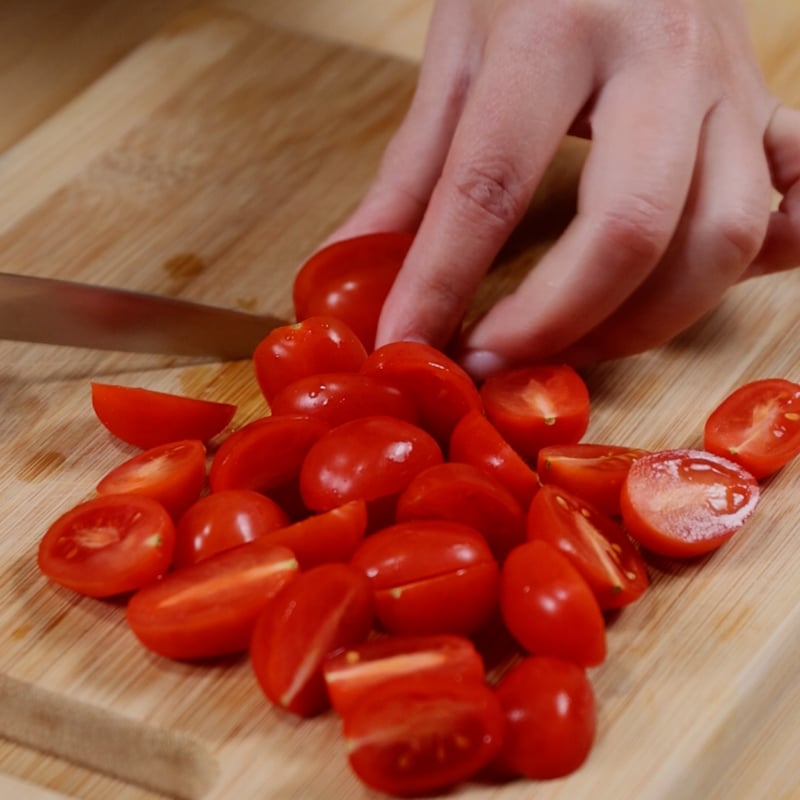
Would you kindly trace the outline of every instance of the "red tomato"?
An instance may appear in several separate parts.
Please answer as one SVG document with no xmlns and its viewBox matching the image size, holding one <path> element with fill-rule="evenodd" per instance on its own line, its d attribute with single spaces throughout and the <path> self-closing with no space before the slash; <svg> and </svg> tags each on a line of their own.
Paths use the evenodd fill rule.
<svg viewBox="0 0 800 800">
<path fill-rule="evenodd" d="M 443 791 L 475 775 L 493 760 L 502 745 L 505 729 L 504 713 L 494 692 L 485 684 L 469 682 L 458 683 L 447 679 L 418 680 L 414 678 L 387 682 L 368 693 L 346 713 L 343 719 L 343 728 L 350 765 L 359 778 L 367 785 L 379 791 L 400 796 L 425 795 Z"/>
<path fill-rule="evenodd" d="M 416 519 L 443 519 L 471 525 L 484 536 L 496 558 L 501 561 L 513 547 L 525 540 L 525 513 L 513 495 L 501 484 L 481 469 L 470 464 L 449 462 L 430 467 L 416 475 L 398 498 L 396 516 L 398 522 Z"/>
<path fill-rule="evenodd" d="M 416 405 L 421 427 L 428 431 L 445 447 L 449 441 L 450 436 L 456 424 L 468 411 L 483 408 L 478 391 L 469 375 L 457 364 L 441 352 L 425 344 L 414 342 L 395 342 L 380 347 L 369 355 L 361 370 L 362 374 L 380 377 L 396 386 L 413 399 Z"/>
<path fill-rule="evenodd" d="M 566 490 L 552 485 L 544 485 L 533 501 L 527 517 L 527 535 L 529 539 L 540 539 L 552 545 L 567 557 L 588 583 L 602 609 L 621 607 L 634 601 L 643 594 L 649 583 L 645 565 L 637 549 L 622 527 L 617 522 Z"/>
<path fill-rule="evenodd" d="M 506 714 L 507 729 L 504 743 L 495 765 L 505 772 L 537 780 L 560 778 L 573 772 L 584 763 L 592 748 L 596 731 L 596 707 L 593 689 L 584 669 L 571 662 L 548 657 L 527 657 L 503 676 L 496 687 L 496 694 Z"/>
<path fill-rule="evenodd" d="M 264 536 L 268 533 L 290 524 L 285 511 L 273 500 L 255 491 L 244 489 L 233 489 L 213 493 L 202 498 L 189 507 L 179 520 L 176 530 L 176 543 L 174 559 L 174 566 L 184 566 L 199 562 L 217 553 Z"/>
<path fill-rule="evenodd" d="M 271 405 L 273 415 L 289 414 L 306 416 L 320 419 L 334 427 L 356 418 L 376 415 L 396 417 L 414 423 L 418 422 L 414 403 L 398 389 L 381 379 L 356 373 L 324 373 L 303 378 L 290 384 L 277 394 Z"/>
<path fill-rule="evenodd" d="M 542 448 L 538 455 L 538 473 L 542 484 L 553 484 L 563 488 L 584 499 L 600 511 L 612 516 L 620 516 L 620 495 L 622 485 L 632 462 L 637 458 L 646 454 L 645 450 L 602 444 L 578 443 L 567 445 L 554 445 Z"/>
<path fill-rule="evenodd" d="M 332 653 L 323 664 L 323 673 L 331 704 L 339 714 L 344 714 L 361 698 L 370 693 L 378 686 L 404 677 L 415 677 L 421 681 L 444 678 L 454 682 L 483 682 L 485 678 L 483 659 L 469 639 L 464 636 L 442 634 L 417 636 L 391 636 L 372 640 Z"/>
<path fill-rule="evenodd" d="M 704 429 L 704 446 L 707 450 L 737 463 L 758 479 L 766 477 L 779 469 L 800 453 L 800 385 L 783 379 L 763 379 L 741 386 L 726 398 L 709 416 Z"/>
<path fill-rule="evenodd" d="M 259 684 L 270 701 L 282 708 L 302 716 L 312 716 L 322 712 L 329 706 L 322 670 L 323 662 L 332 651 L 364 641 L 370 631 L 373 620 L 372 596 L 369 582 L 361 572 L 345 564 L 325 564 L 304 573 L 278 593 L 261 615 L 253 632 L 250 651 L 252 665 Z"/>
<path fill-rule="evenodd" d="M 527 509 L 539 486 L 539 477 L 507 442 L 482 412 L 478 410 L 472 410 L 462 417 L 452 432 L 449 445 L 449 459 L 454 462 L 468 463 L 481 468 L 502 484 L 513 494 L 523 509 Z"/>
<path fill-rule="evenodd" d="M 160 502 L 174 519 L 178 519 L 185 510 L 200 497 L 206 478 L 206 449 L 200 440 L 185 440 L 161 445 L 147 450 L 122 463 L 104 476 L 97 485 L 97 492 L 102 495 L 135 493 L 148 496 Z"/>
<path fill-rule="evenodd" d="M 182 660 L 204 659 L 246 651 L 257 617 L 268 602 L 286 583 L 296 579 L 298 572 L 297 562 L 290 550 L 284 547 L 263 544 L 262 540 L 256 540 L 166 574 L 160 581 L 149 584 L 133 595 L 126 609 L 127 622 L 135 635 L 145 647 L 165 657 Z"/>
<path fill-rule="evenodd" d="M 478 630 L 488 619 L 496 606 L 498 586 L 498 566 L 482 536 L 473 528 L 459 523 L 431 520 L 417 520 L 388 527 L 367 537 L 354 554 L 351 563 L 370 578 L 375 595 L 376 616 L 387 631 L 400 634 L 456 633 L 468 635 Z"/>
<path fill-rule="evenodd" d="M 151 498 L 136 494 L 114 495 L 109 494 L 81 503 L 58 518 L 49 528 L 40 542 L 38 550 L 38 564 L 42 573 L 52 581 L 82 594 L 94 597 L 108 597 L 133 591 L 154 580 L 168 569 L 172 560 L 175 536 L 174 524 L 168 513 L 161 504 Z"/>
<path fill-rule="evenodd" d="M 699 450 L 679 449 L 652 453 L 635 461 L 628 472 L 621 494 L 621 509 L 624 524 L 632 537 L 650 551 L 669 557 L 693 557 L 713 551 L 726 542 L 748 519 L 756 507 L 759 497 L 759 487 L 756 479 L 737 464 L 719 456 Z"/>
<path fill-rule="evenodd" d="M 129 444 L 145 449 L 185 439 L 197 439 L 205 443 L 219 433 L 230 423 L 236 410 L 235 405 L 149 390 L 143 388 L 97 383 L 91 383 L 92 404 L 97 418 L 113 435 Z"/>
<path fill-rule="evenodd" d="M 338 372 L 358 372 L 366 357 L 366 352 L 360 340 L 343 321 L 331 317 L 315 316 L 294 324 L 275 328 L 259 343 L 254 352 L 253 363 L 256 378 L 264 398 L 270 403 L 282 389 L 300 378 L 321 373 Z"/>
<path fill-rule="evenodd" d="M 523 648 L 532 654 L 547 655 L 568 660 L 585 667 L 599 665 L 605 659 L 606 649 L 604 620 L 599 606 L 590 588 L 582 576 L 560 552 L 545 541 L 532 540 L 515 548 L 507 558 L 502 568 L 500 588 L 500 603 L 503 619 L 509 631 Z"/>
<path fill-rule="evenodd" d="M 481 387 L 480 393 L 487 416 L 500 433 L 523 458 L 534 462 L 540 449 L 552 444 L 568 444 L 578 442 L 587 429 L 589 420 L 589 394 L 585 384 L 577 372 L 567 365 L 549 365 L 543 364 L 501 371 L 490 376 Z"/>
<path fill-rule="evenodd" d="M 299 320 L 316 315 L 332 316 L 344 320 L 361 340 L 368 351 L 373 349 L 378 320 L 385 299 L 413 241 L 413 234 L 402 232 L 378 232 L 333 243 L 323 248 L 309 258 L 296 275 L 293 287 L 293 298 L 296 316 Z"/>
</svg>

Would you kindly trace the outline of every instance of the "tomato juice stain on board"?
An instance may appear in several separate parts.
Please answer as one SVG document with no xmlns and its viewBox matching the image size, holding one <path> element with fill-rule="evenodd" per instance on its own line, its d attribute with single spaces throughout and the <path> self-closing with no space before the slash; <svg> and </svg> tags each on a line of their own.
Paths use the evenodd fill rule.
<svg viewBox="0 0 800 800">
<path fill-rule="evenodd" d="M 66 457 L 63 453 L 56 451 L 40 451 L 35 453 L 22 464 L 18 470 L 16 476 L 18 480 L 30 483 L 43 480 L 55 473 L 66 462 Z"/>
<path fill-rule="evenodd" d="M 192 278 L 202 273 L 206 270 L 207 266 L 206 262 L 199 256 L 193 253 L 186 252 L 177 254 L 167 259 L 162 265 L 165 272 L 173 279 L 183 279 Z"/>
</svg>

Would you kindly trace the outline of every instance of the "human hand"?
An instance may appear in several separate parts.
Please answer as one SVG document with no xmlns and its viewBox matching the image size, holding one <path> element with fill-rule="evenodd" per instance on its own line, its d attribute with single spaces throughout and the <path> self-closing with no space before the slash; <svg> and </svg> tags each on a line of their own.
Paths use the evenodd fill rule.
<svg viewBox="0 0 800 800">
<path fill-rule="evenodd" d="M 800 112 L 786 108 L 765 87 L 749 39 L 745 17 L 739 0 L 656 0 L 633 4 L 624 0 L 584 0 L 580 3 L 545 0 L 439 0 L 434 12 L 415 97 L 405 119 L 388 146 L 377 177 L 359 207 L 331 239 L 384 230 L 417 230 L 415 241 L 383 309 L 376 343 L 413 338 L 442 348 L 457 331 L 478 284 L 523 213 L 565 134 L 585 130 L 593 142 L 580 182 L 577 215 L 562 236 L 513 293 L 500 300 L 461 340 L 463 365 L 477 378 L 514 363 L 557 357 L 578 364 L 639 352 L 667 341 L 716 305 L 727 288 L 744 277 L 800 265 Z M 771 212 L 772 185 L 784 196 L 780 209 Z"/>
</svg>

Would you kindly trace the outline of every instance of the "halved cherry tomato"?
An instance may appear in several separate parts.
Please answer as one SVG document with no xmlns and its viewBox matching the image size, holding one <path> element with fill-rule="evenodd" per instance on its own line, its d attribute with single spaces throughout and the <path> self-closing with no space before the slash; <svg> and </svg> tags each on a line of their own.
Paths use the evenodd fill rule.
<svg viewBox="0 0 800 800">
<path fill-rule="evenodd" d="M 505 731 L 505 715 L 494 692 L 485 684 L 469 682 L 459 683 L 445 679 L 420 680 L 412 678 L 387 682 L 368 693 L 344 715 L 343 728 L 350 765 L 358 777 L 369 786 L 379 791 L 400 796 L 425 795 L 443 791 L 475 775 L 493 760 L 501 748 Z"/>
<path fill-rule="evenodd" d="M 344 320 L 361 340 L 368 352 L 373 349 L 379 315 L 386 297 L 413 241 L 413 234 L 404 232 L 377 232 L 339 241 L 322 248 L 305 262 L 295 277 L 293 288 L 293 300 L 297 319 L 301 320 L 314 315 L 332 316 Z"/>
<path fill-rule="evenodd" d="M 369 582 L 362 572 L 345 564 L 326 564 L 305 572 L 276 595 L 260 616 L 253 633 L 250 649 L 252 666 L 259 684 L 270 701 L 279 707 L 302 716 L 312 716 L 322 712 L 329 706 L 322 669 L 326 657 L 335 650 L 356 644 L 366 639 L 373 622 L 372 595 Z"/>
<path fill-rule="evenodd" d="M 427 468 L 414 477 L 398 498 L 396 516 L 398 522 L 416 519 L 443 519 L 471 525 L 484 536 L 496 558 L 501 561 L 513 547 L 525 540 L 525 513 L 513 495 L 493 477 L 478 467 L 464 463 L 448 462 Z"/>
<path fill-rule="evenodd" d="M 180 660 L 206 659 L 246 651 L 258 616 L 272 597 L 287 583 L 295 579 L 298 574 L 298 564 L 291 551 L 281 546 L 266 545 L 259 539 L 219 553 L 200 562 L 170 572 L 159 581 L 151 583 L 132 596 L 126 610 L 126 619 L 134 634 L 145 647 L 165 657 Z"/>
<path fill-rule="evenodd" d="M 393 342 L 377 349 L 368 356 L 361 370 L 362 374 L 380 377 L 396 386 L 415 401 L 419 418 L 419 424 L 436 438 L 443 447 L 447 446 L 453 429 L 457 423 L 468 411 L 482 408 L 481 400 L 476 387 L 469 375 L 457 364 L 443 353 L 428 345 L 416 342 Z"/>
<path fill-rule="evenodd" d="M 469 635 L 475 632 L 488 620 L 496 606 L 498 587 L 498 566 L 486 542 L 477 530 L 461 523 L 432 520 L 418 520 L 390 526 L 367 537 L 354 554 L 351 563 L 369 576 L 375 595 L 376 616 L 388 632 L 403 634 L 454 633 Z"/>
<path fill-rule="evenodd" d="M 205 443 L 222 431 L 231 422 L 236 410 L 235 405 L 134 387 L 92 382 L 91 387 L 92 406 L 98 419 L 113 435 L 129 444 L 145 449 L 185 439 L 197 439 Z"/>
<path fill-rule="evenodd" d="M 587 387 L 578 373 L 567 365 L 551 365 L 543 364 L 500 371 L 488 377 L 481 387 L 480 394 L 487 416 L 500 433 L 523 458 L 535 462 L 539 450 L 547 445 L 577 443 L 587 430 L 589 419 L 589 396 Z"/>
<path fill-rule="evenodd" d="M 584 667 L 599 665 L 605 659 L 606 649 L 604 618 L 594 595 L 583 577 L 560 552 L 545 541 L 531 540 L 515 548 L 509 555 L 502 568 L 500 590 L 500 603 L 503 619 L 508 629 L 520 645 L 531 654 L 547 655 L 572 661 Z"/>
<path fill-rule="evenodd" d="M 362 343 L 345 322 L 331 317 L 314 316 L 293 324 L 275 328 L 259 343 L 254 352 L 253 361 L 255 376 L 264 397 L 269 404 L 284 387 L 303 377 L 325 372 L 357 372 L 366 358 L 366 352 Z"/>
<path fill-rule="evenodd" d="M 506 714 L 507 728 L 503 746 L 494 765 L 503 772 L 536 780 L 544 780 L 562 777 L 575 771 L 584 763 L 593 746 L 596 730 L 596 706 L 593 689 L 584 669 L 569 661 L 541 656 L 526 658 L 514 666 L 501 679 L 494 690 Z"/>
<path fill-rule="evenodd" d="M 743 385 L 730 394 L 712 413 L 707 420 L 704 429 L 704 446 L 707 450 L 737 463 L 758 479 L 764 478 L 778 470 L 800 453 L 800 385 L 784 379 L 762 379 Z"/>
<path fill-rule="evenodd" d="M 271 405 L 272 415 L 299 415 L 317 418 L 334 427 L 356 418 L 376 415 L 396 417 L 414 423 L 418 422 L 414 402 L 397 388 L 379 378 L 357 373 L 324 373 L 303 378 L 288 385 L 276 395 Z"/>
<path fill-rule="evenodd" d="M 143 495 L 133 494 L 116 495 L 108 494 L 79 504 L 62 515 L 52 523 L 38 546 L 38 564 L 41 572 L 52 581 L 82 594 L 94 597 L 108 597 L 133 591 L 154 580 L 168 570 L 172 560 L 175 536 L 174 524 L 169 514 L 159 502 Z"/>
<path fill-rule="evenodd" d="M 631 603 L 643 594 L 649 583 L 646 567 L 635 545 L 618 523 L 580 498 L 558 486 L 544 485 L 533 500 L 527 516 L 527 535 L 529 539 L 540 539 L 549 543 L 565 555 L 586 580 L 602 609 L 617 608 Z"/>
<path fill-rule="evenodd" d="M 694 557 L 717 549 L 742 527 L 756 507 L 759 497 L 759 487 L 755 478 L 736 463 L 705 451 L 679 449 L 655 452 L 637 459 L 630 468 L 621 492 L 621 508 L 623 521 L 630 535 L 650 551 L 669 557 Z"/>
<path fill-rule="evenodd" d="M 481 468 L 505 486 L 516 498 L 523 509 L 527 509 L 539 486 L 539 478 L 534 471 L 511 446 L 482 412 L 477 409 L 468 412 L 457 424 L 452 433 L 449 446 L 449 459 L 454 462 L 468 463 Z"/>
<path fill-rule="evenodd" d="M 100 495 L 136 493 L 148 496 L 160 502 L 174 519 L 178 519 L 183 512 L 200 497 L 206 478 L 206 448 L 200 440 L 184 440 L 157 446 L 138 454 L 114 468 L 99 481 L 96 488 Z"/>
<path fill-rule="evenodd" d="M 543 447 L 539 452 L 537 461 L 539 477 L 542 483 L 557 485 L 584 499 L 600 511 L 612 516 L 620 516 L 620 496 L 622 484 L 633 461 L 649 451 L 620 446 L 589 443 L 566 444 Z"/>
<path fill-rule="evenodd" d="M 384 683 L 406 677 L 414 677 L 422 681 L 434 678 L 443 678 L 455 682 L 483 682 L 485 678 L 483 659 L 469 639 L 460 635 L 435 634 L 416 636 L 390 636 L 372 640 L 332 653 L 323 664 L 323 674 L 332 706 L 340 714 L 346 713 L 358 700 Z"/>
<path fill-rule="evenodd" d="M 289 524 L 287 513 L 272 499 L 260 493 L 246 489 L 232 489 L 212 493 L 200 499 L 188 508 L 179 520 L 176 530 L 176 543 L 174 561 L 174 566 L 184 566 L 201 561 L 217 553 L 264 536 L 268 533 Z"/>
</svg>

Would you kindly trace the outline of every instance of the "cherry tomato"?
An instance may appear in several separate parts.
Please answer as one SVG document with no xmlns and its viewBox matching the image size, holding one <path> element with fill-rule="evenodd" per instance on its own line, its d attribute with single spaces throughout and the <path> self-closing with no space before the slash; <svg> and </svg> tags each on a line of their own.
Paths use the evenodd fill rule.
<svg viewBox="0 0 800 800">
<path fill-rule="evenodd" d="M 704 446 L 708 451 L 737 463 L 758 479 L 766 477 L 779 469 L 800 453 L 800 385 L 783 379 L 763 379 L 743 385 L 728 396 L 709 416 L 704 429 Z"/>
<path fill-rule="evenodd" d="M 281 708 L 302 716 L 312 716 L 322 712 L 329 706 L 322 669 L 326 657 L 337 649 L 359 643 L 367 637 L 373 622 L 372 594 L 369 583 L 363 573 L 345 564 L 325 564 L 305 572 L 279 592 L 260 616 L 253 632 L 250 649 L 252 666 L 259 684 L 270 701 Z"/>
<path fill-rule="evenodd" d="M 38 564 L 42 573 L 52 581 L 82 594 L 94 597 L 108 597 L 133 591 L 154 580 L 168 569 L 172 560 L 175 536 L 174 522 L 162 505 L 152 498 L 136 494 L 107 494 L 79 504 L 54 521 L 40 542 L 38 550 Z"/>
<path fill-rule="evenodd" d="M 542 448 L 538 455 L 538 473 L 542 484 L 553 484 L 563 488 L 584 499 L 600 511 L 612 516 L 619 516 L 621 486 L 634 459 L 646 454 L 646 450 L 604 444 L 578 443 L 567 445 L 554 445 Z"/>
<path fill-rule="evenodd" d="M 577 372 L 567 365 L 550 365 L 542 364 L 502 371 L 489 376 L 481 387 L 480 393 L 487 416 L 500 433 L 523 458 L 535 462 L 539 450 L 547 445 L 577 443 L 587 430 L 589 419 L 589 394 L 585 384 Z"/>
<path fill-rule="evenodd" d="M 475 528 L 484 536 L 496 558 L 501 561 L 513 547 L 525 540 L 525 513 L 513 495 L 501 484 L 481 469 L 470 464 L 448 462 L 427 468 L 414 477 L 398 498 L 396 516 L 398 522 L 416 519 L 441 519 L 464 523 Z"/>
<path fill-rule="evenodd" d="M 236 405 L 149 390 L 142 388 L 99 383 L 93 382 L 91 386 L 92 404 L 97 418 L 113 435 L 129 444 L 144 449 L 185 439 L 197 439 L 205 443 L 223 430 L 231 421 L 236 410 Z"/>
<path fill-rule="evenodd" d="M 264 536 L 268 533 L 289 524 L 288 515 L 274 500 L 260 493 L 246 489 L 232 489 L 213 493 L 202 498 L 189 507 L 179 520 L 176 530 L 176 543 L 174 559 L 174 566 L 184 566 L 201 561 L 217 553 Z"/>
<path fill-rule="evenodd" d="M 596 706 L 593 689 L 584 669 L 571 662 L 549 657 L 526 657 L 504 675 L 496 686 L 496 694 L 505 712 L 507 727 L 503 746 L 494 765 L 504 772 L 537 780 L 560 778 L 573 772 L 584 763 L 593 746 L 596 730 Z"/>
<path fill-rule="evenodd" d="M 390 526 L 367 537 L 354 554 L 351 563 L 369 576 L 375 595 L 376 616 L 388 632 L 403 634 L 454 633 L 469 635 L 478 630 L 489 618 L 497 603 L 498 581 L 498 566 L 486 542 L 476 529 L 459 523 L 433 520 L 418 520 Z"/>
<path fill-rule="evenodd" d="M 294 324 L 275 328 L 259 343 L 254 352 L 253 361 L 255 376 L 264 397 L 269 404 L 283 388 L 301 378 L 314 374 L 334 372 L 358 372 L 366 357 L 364 346 L 355 334 L 343 321 L 331 317 L 315 316 Z"/>
<path fill-rule="evenodd" d="M 733 462 L 708 452 L 686 449 L 656 452 L 640 458 L 632 464 L 622 488 L 621 507 L 623 521 L 631 536 L 650 551 L 669 557 L 693 557 L 713 551 L 726 542 L 750 517 L 759 500 L 759 487 L 755 477 Z"/>
<path fill-rule="evenodd" d="M 281 546 L 265 545 L 261 539 L 218 553 L 198 563 L 181 568 L 144 587 L 131 598 L 126 609 L 126 619 L 134 634 L 145 647 L 165 657 L 180 660 L 206 659 L 246 651 L 258 616 L 272 597 L 287 583 L 297 578 L 298 564 L 290 550 Z"/>
<path fill-rule="evenodd" d="M 442 634 L 415 636 L 390 636 L 372 640 L 332 653 L 323 664 L 323 674 L 332 706 L 340 714 L 346 713 L 358 700 L 371 692 L 379 685 L 405 677 L 415 677 L 422 681 L 444 678 L 454 682 L 483 682 L 485 678 L 483 659 L 469 639 L 464 636 Z"/>
<path fill-rule="evenodd" d="M 509 555 L 502 568 L 500 588 L 500 603 L 503 619 L 509 631 L 524 649 L 534 655 L 547 655 L 572 661 L 586 667 L 599 665 L 605 659 L 606 649 L 604 619 L 598 603 L 584 578 L 558 550 L 542 540 L 531 540 L 515 548 Z"/>
<path fill-rule="evenodd" d="M 414 423 L 418 422 L 414 403 L 398 389 L 382 379 L 356 373 L 324 373 L 303 378 L 290 384 L 277 394 L 271 405 L 272 415 L 300 415 L 320 419 L 334 427 L 356 418 L 375 415 L 396 417 Z"/>
<path fill-rule="evenodd" d="M 452 433 L 449 445 L 449 459 L 454 462 L 468 463 L 481 468 L 502 484 L 513 494 L 523 509 L 527 509 L 539 486 L 539 478 L 533 470 L 506 441 L 482 412 L 477 409 L 468 412 L 457 424 Z"/>
<path fill-rule="evenodd" d="M 344 320 L 358 336 L 368 351 L 373 349 L 378 320 L 384 301 L 400 269 L 413 240 L 413 234 L 402 232 L 377 232 L 333 243 L 323 248 L 309 258 L 296 275 L 293 287 L 293 296 L 296 318 L 300 320 L 316 315 L 332 316 Z"/>
<path fill-rule="evenodd" d="M 441 352 L 427 345 L 415 342 L 393 342 L 377 349 L 368 356 L 361 370 L 362 374 L 380 377 L 396 386 L 413 399 L 416 405 L 421 427 L 431 433 L 443 446 L 447 445 L 455 425 L 468 411 L 482 408 L 481 400 L 477 389 L 468 374 L 457 364 Z"/>
<path fill-rule="evenodd" d="M 344 715 L 343 728 L 350 765 L 358 777 L 367 785 L 379 791 L 400 796 L 425 795 L 443 791 L 475 775 L 493 760 L 501 748 L 505 731 L 505 715 L 494 692 L 485 684 L 442 679 L 421 680 L 412 678 L 387 682 L 368 693 Z"/>
<path fill-rule="evenodd" d="M 645 565 L 636 547 L 624 530 L 617 522 L 566 490 L 552 485 L 544 485 L 533 501 L 527 516 L 527 535 L 529 539 L 540 539 L 549 543 L 565 555 L 588 583 L 602 609 L 617 608 L 631 603 L 643 594 L 649 583 Z"/>
<path fill-rule="evenodd" d="M 160 502 L 174 519 L 178 519 L 185 510 L 200 497 L 206 478 L 206 449 L 200 440 L 185 440 L 157 446 L 142 452 L 114 468 L 99 481 L 96 488 L 100 495 L 136 493 L 148 496 Z"/>
</svg>

